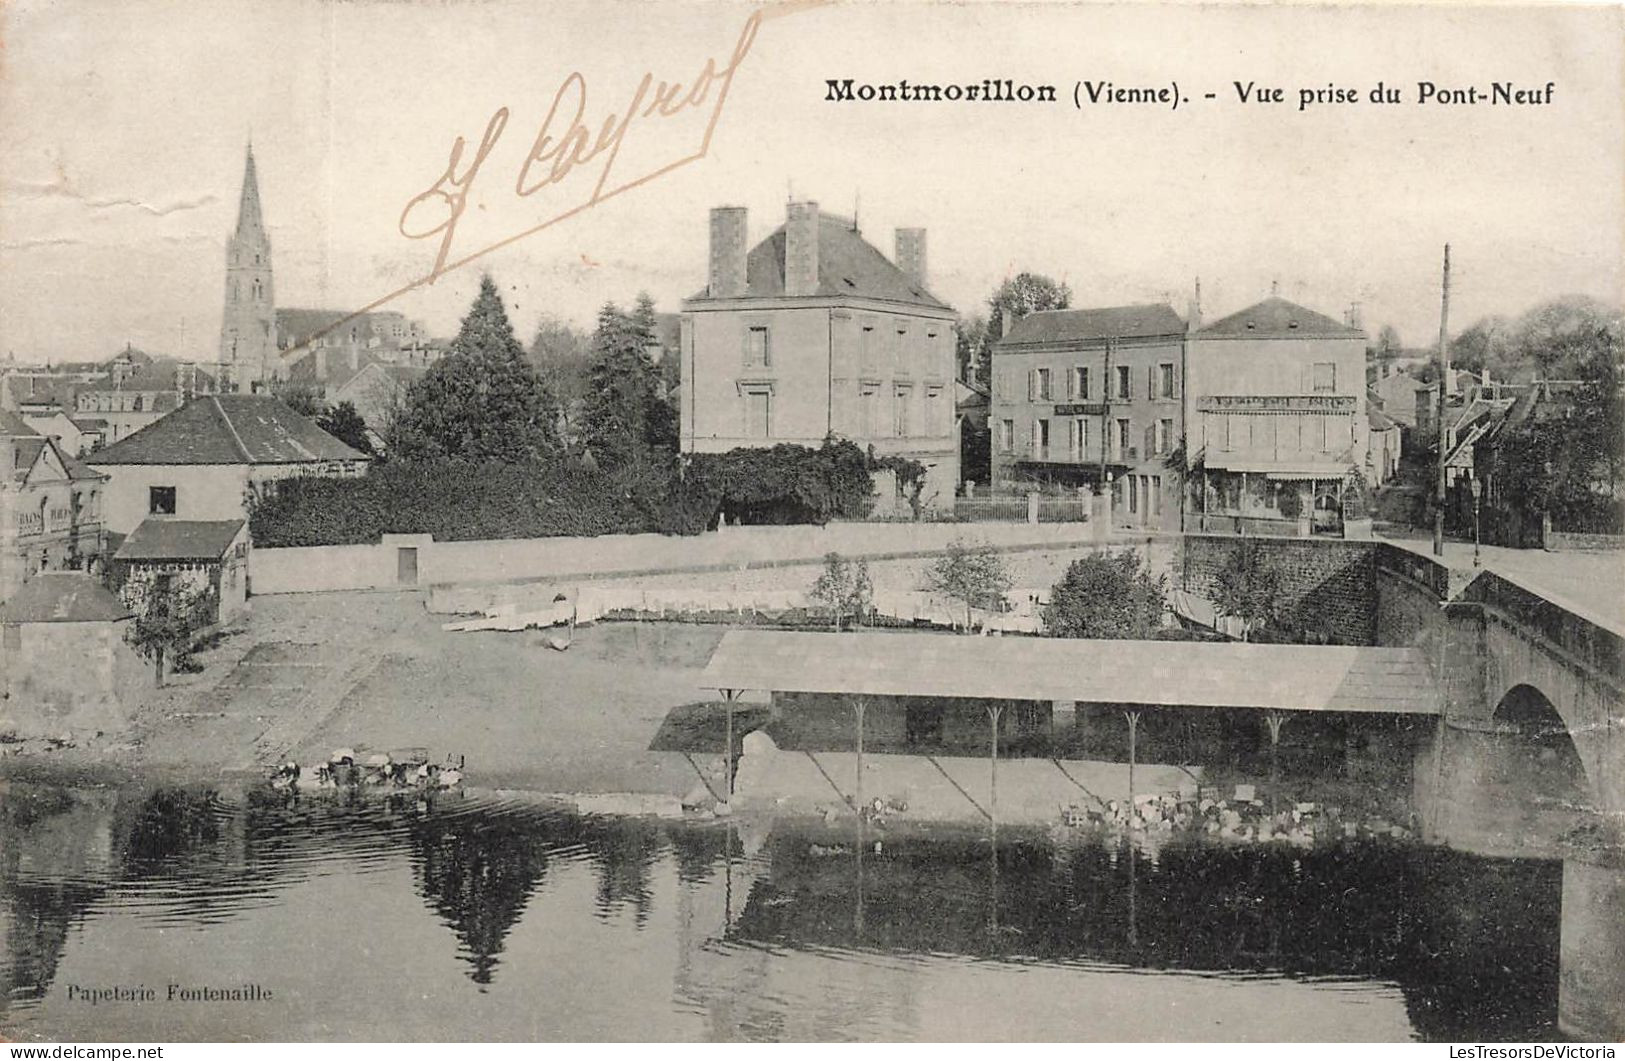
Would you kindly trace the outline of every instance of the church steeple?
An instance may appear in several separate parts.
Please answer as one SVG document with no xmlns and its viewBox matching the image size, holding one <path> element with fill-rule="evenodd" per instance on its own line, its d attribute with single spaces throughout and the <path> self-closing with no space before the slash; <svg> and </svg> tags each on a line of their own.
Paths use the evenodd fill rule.
<svg viewBox="0 0 1625 1061">
<path fill-rule="evenodd" d="M 264 232 L 260 203 L 255 162 L 251 141 L 247 144 L 245 169 L 236 228 L 236 237 L 240 239 L 247 235 L 263 236 Z"/>
<path fill-rule="evenodd" d="M 235 232 L 228 239 L 225 299 L 219 361 L 238 388 L 247 390 L 253 382 L 275 375 L 278 363 L 275 330 L 275 305 L 272 278 L 270 242 L 263 223 L 255 162 L 251 142 L 246 151 L 244 175 Z"/>
</svg>

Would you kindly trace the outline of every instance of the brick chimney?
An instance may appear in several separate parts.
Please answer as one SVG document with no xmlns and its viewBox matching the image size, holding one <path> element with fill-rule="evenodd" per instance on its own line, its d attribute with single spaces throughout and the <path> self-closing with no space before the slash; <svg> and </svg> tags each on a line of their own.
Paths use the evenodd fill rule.
<svg viewBox="0 0 1625 1061">
<path fill-rule="evenodd" d="M 1202 328 L 1201 286 L 1199 277 L 1195 279 L 1192 296 L 1187 305 L 1187 332 L 1194 332 Z"/>
<path fill-rule="evenodd" d="M 818 287 L 818 222 L 819 214 L 817 202 L 789 203 L 787 215 L 785 251 L 785 294 L 792 296 L 816 295 Z"/>
<path fill-rule="evenodd" d="M 920 228 L 897 228 L 895 232 L 895 264 L 916 285 L 923 290 L 928 290 L 926 229 Z"/>
<path fill-rule="evenodd" d="M 744 296 L 746 290 L 746 238 L 747 210 L 742 207 L 716 207 L 710 211 L 710 251 L 708 293 L 712 298 L 732 298 Z"/>
</svg>

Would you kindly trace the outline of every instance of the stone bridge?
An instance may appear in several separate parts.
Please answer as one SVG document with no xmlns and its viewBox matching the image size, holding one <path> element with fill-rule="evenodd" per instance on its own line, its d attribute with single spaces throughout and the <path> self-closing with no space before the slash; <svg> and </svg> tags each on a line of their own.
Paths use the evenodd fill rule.
<svg viewBox="0 0 1625 1061">
<path fill-rule="evenodd" d="M 1548 762 L 1569 763 L 1580 776 L 1582 802 L 1618 823 L 1625 815 L 1625 637 L 1619 620 L 1568 600 L 1527 575 L 1496 568 L 1454 568 L 1417 552 L 1387 544 L 1376 547 L 1375 636 L 1379 643 L 1422 647 L 1445 694 L 1444 745 L 1457 772 L 1474 773 L 1470 756 L 1462 757 L 1456 734 L 1480 734 L 1488 738 L 1525 738 L 1542 751 Z"/>
</svg>

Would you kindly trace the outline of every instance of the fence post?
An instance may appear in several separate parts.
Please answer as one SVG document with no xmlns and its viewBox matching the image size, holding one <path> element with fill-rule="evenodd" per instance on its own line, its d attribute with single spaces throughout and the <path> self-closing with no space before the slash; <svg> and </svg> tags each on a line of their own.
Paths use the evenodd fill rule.
<svg viewBox="0 0 1625 1061">
<path fill-rule="evenodd" d="M 1039 494 L 1035 492 L 1029 492 L 1027 495 L 1027 523 L 1036 525 L 1039 521 Z"/>
</svg>

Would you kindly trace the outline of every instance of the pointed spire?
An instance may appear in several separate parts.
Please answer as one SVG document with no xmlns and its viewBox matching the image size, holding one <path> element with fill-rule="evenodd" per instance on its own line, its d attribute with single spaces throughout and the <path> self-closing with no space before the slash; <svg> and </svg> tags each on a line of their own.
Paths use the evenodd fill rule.
<svg viewBox="0 0 1625 1061">
<path fill-rule="evenodd" d="M 245 168 L 236 231 L 237 235 L 258 234 L 263 231 L 255 162 L 250 140 L 246 150 Z"/>
</svg>

